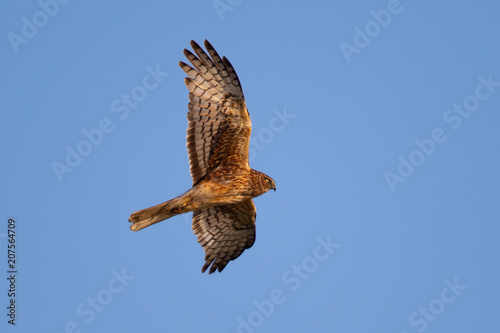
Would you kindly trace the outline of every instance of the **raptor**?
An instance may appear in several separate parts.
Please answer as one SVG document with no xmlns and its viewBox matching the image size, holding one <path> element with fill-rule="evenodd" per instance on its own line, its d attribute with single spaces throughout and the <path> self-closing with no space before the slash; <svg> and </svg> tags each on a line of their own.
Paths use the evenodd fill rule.
<svg viewBox="0 0 500 333">
<path fill-rule="evenodd" d="M 217 270 L 221 272 L 231 260 L 238 258 L 244 250 L 251 247 L 255 240 L 256 208 L 252 199 L 276 188 L 274 180 L 265 174 L 250 168 L 248 159 L 251 128 L 251 121 L 239 79 L 233 67 L 226 57 L 221 57 L 206 39 L 204 43 L 207 53 L 195 41 L 190 42 L 195 53 L 185 49 L 184 53 L 191 66 L 181 61 L 179 65 L 186 74 L 185 83 L 189 91 L 187 143 L 191 174 L 193 181 L 192 187 L 186 192 L 161 204 L 132 213 L 129 219 L 132 231 L 137 231 L 174 216 L 193 211 L 192 228 L 205 252 L 205 263 L 202 268 L 202 273 L 209 269 L 209 275 Z"/>
</svg>

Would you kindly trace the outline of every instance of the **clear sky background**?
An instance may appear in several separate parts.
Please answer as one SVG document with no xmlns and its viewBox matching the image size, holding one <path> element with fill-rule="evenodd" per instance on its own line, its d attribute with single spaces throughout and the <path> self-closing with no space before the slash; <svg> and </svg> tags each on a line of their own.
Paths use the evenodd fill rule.
<svg viewBox="0 0 500 333">
<path fill-rule="evenodd" d="M 274 2 L 249 0 L 185 1 L 127 1 L 97 2 L 41 0 L 3 3 L 0 13 L 1 102 L 0 328 L 2 332 L 401 332 L 497 332 L 500 309 L 500 214 L 499 195 L 500 92 L 499 3 L 487 2 L 401 0 L 393 1 Z M 206 38 L 233 63 L 240 78 L 253 122 L 251 166 L 274 177 L 278 189 L 254 200 L 258 209 L 256 243 L 218 274 L 200 274 L 204 253 L 190 227 L 191 215 L 179 216 L 136 233 L 130 231 L 128 217 L 132 212 L 167 200 L 189 189 L 191 181 L 185 144 L 187 93 L 179 63 L 191 38 L 201 43 Z M 8 324 L 9 289 L 7 255 L 9 217 L 16 222 L 16 326 Z"/>
</svg>

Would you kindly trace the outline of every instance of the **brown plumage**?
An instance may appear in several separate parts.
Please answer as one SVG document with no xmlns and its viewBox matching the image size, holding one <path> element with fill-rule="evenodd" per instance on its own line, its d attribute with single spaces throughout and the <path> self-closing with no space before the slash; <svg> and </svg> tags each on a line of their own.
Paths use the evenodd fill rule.
<svg viewBox="0 0 500 333">
<path fill-rule="evenodd" d="M 202 273 L 210 266 L 209 272 L 222 271 L 229 261 L 236 259 L 246 249 L 251 247 L 255 240 L 255 229 L 256 209 L 252 199 L 272 189 L 276 190 L 275 182 L 268 176 L 250 168 L 248 161 L 249 142 L 251 130 L 251 121 L 239 79 L 233 67 L 225 57 L 221 58 L 206 39 L 205 44 L 208 54 L 195 42 L 190 41 L 195 54 L 185 48 L 184 53 L 193 66 L 179 61 L 180 66 L 188 76 L 184 81 L 189 91 L 187 144 L 193 187 L 182 195 L 158 205 L 132 213 L 129 219 L 132 223 L 131 230 L 136 231 L 179 214 L 193 211 L 193 230 L 206 253 Z"/>
</svg>

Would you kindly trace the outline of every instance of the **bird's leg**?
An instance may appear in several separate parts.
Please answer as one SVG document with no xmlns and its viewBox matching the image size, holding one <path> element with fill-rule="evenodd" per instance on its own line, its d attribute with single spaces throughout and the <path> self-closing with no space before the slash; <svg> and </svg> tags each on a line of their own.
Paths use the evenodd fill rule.
<svg viewBox="0 0 500 333">
<path fill-rule="evenodd" d="M 187 205 L 187 203 L 185 202 L 183 203 L 182 204 L 182 205 L 176 207 L 171 210 L 173 212 L 171 213 L 179 214 L 183 213 L 183 207 L 184 209 Z"/>
</svg>

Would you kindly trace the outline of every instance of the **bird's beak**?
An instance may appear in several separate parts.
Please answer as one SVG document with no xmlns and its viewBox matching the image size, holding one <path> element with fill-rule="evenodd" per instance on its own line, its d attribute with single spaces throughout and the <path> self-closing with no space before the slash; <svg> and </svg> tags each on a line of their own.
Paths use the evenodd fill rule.
<svg viewBox="0 0 500 333">
<path fill-rule="evenodd" d="M 275 185 L 271 188 L 275 191 L 276 191 L 276 187 Z"/>
</svg>

